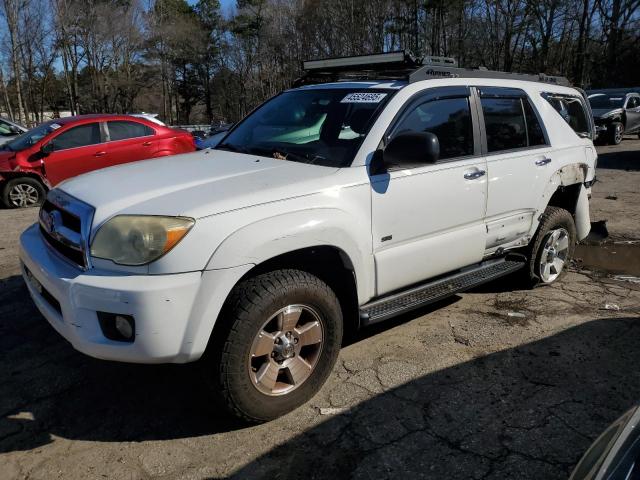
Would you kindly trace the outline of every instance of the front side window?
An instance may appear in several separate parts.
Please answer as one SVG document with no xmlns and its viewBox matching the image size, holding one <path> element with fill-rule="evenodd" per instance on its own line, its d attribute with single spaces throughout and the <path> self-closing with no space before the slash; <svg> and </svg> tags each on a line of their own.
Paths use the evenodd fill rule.
<svg viewBox="0 0 640 480">
<path fill-rule="evenodd" d="M 591 127 L 583 104 L 580 98 L 566 95 L 544 94 L 543 96 L 580 137 L 591 137 Z M 593 109 L 593 102 L 590 100 Z"/>
<path fill-rule="evenodd" d="M 107 124 L 109 135 L 109 140 L 114 141 L 147 136 L 153 135 L 154 133 L 153 129 L 141 123 L 130 121 L 108 121 Z"/>
<path fill-rule="evenodd" d="M 526 124 L 521 98 L 481 98 L 481 102 L 484 118 L 488 152 L 495 152 L 505 150 L 509 150 L 528 147 Z"/>
<path fill-rule="evenodd" d="M 53 132 L 61 126 L 54 122 L 56 121 L 51 121 L 42 124 L 15 138 L 2 146 L 3 149 L 14 151 L 21 151 L 34 145 L 39 141 Z"/>
<path fill-rule="evenodd" d="M 444 160 L 473 154 L 473 134 L 470 107 L 468 97 L 432 100 L 422 103 L 408 111 L 394 130 L 394 136 L 404 132 L 429 132 L 435 134 L 438 138 L 440 149 L 439 159 Z"/>
<path fill-rule="evenodd" d="M 375 120 L 395 91 L 390 89 L 358 89 L 340 88 L 338 89 L 305 89 L 288 91 L 271 99 L 248 116 L 224 138 L 224 142 L 217 145 L 214 149 L 235 151 L 285 160 L 335 167 L 349 166 Z"/>
<path fill-rule="evenodd" d="M 627 104 L 627 108 L 631 109 L 632 108 L 637 108 L 640 104 L 640 99 L 637 97 L 630 97 Z"/>
<path fill-rule="evenodd" d="M 53 150 L 56 151 L 69 149 L 98 144 L 101 143 L 100 131 L 98 123 L 91 123 L 74 127 L 60 134 L 52 140 Z"/>
</svg>

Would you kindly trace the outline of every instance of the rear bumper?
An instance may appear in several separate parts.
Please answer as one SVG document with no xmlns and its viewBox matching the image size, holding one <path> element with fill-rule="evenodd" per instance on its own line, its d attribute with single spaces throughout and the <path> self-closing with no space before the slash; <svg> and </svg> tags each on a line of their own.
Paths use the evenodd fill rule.
<svg viewBox="0 0 640 480">
<path fill-rule="evenodd" d="M 228 269 L 224 271 L 191 272 L 167 275 L 132 275 L 96 270 L 82 271 L 67 262 L 47 246 L 35 224 L 21 235 L 20 255 L 23 277 L 33 300 L 40 311 L 57 332 L 70 342 L 75 349 L 96 358 L 137 363 L 182 363 L 195 360 L 204 352 L 216 318 L 229 290 L 245 270 Z M 134 342 L 122 342 L 107 339 L 100 328 L 97 311 L 134 316 L 136 333 Z"/>
</svg>

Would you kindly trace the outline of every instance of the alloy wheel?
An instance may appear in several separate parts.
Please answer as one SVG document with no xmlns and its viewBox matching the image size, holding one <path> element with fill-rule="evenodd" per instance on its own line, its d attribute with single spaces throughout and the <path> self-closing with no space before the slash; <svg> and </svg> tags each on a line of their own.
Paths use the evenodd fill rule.
<svg viewBox="0 0 640 480">
<path fill-rule="evenodd" d="M 17 207 L 27 207 L 37 205 L 40 199 L 38 190 L 31 185 L 27 184 L 16 184 L 10 190 L 8 195 L 10 203 Z"/>
<path fill-rule="evenodd" d="M 249 375 L 254 386 L 261 392 L 267 395 L 274 396 L 287 394 L 299 387 L 310 377 L 320 357 L 325 336 L 322 318 L 316 310 L 308 305 L 297 304 L 287 306 L 279 310 L 266 321 L 255 337 L 250 350 L 249 367 Z"/>
<path fill-rule="evenodd" d="M 550 283 L 557 279 L 563 270 L 568 259 L 569 251 L 569 234 L 567 230 L 563 228 L 557 228 L 549 232 L 544 240 L 539 262 L 539 269 L 540 277 L 544 283 Z"/>
</svg>

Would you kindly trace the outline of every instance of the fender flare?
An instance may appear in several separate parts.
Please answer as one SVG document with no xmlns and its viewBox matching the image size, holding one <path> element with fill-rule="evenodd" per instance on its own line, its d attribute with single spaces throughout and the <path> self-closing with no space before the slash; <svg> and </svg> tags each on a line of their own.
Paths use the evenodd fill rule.
<svg viewBox="0 0 640 480">
<path fill-rule="evenodd" d="M 24 177 L 29 177 L 34 178 L 38 180 L 44 185 L 47 190 L 49 190 L 53 187 L 42 173 L 34 169 L 25 170 L 21 169 L 15 169 L 17 170 L 5 171 L 0 171 L 0 184 L 8 181 L 15 178 Z"/>
<path fill-rule="evenodd" d="M 588 234 L 590 230 L 590 220 L 589 211 L 588 192 L 584 185 L 589 169 L 588 163 L 573 163 L 565 166 L 559 169 L 552 174 L 545 188 L 542 196 L 534 215 L 534 219 L 528 238 L 532 238 L 538 226 L 540 217 L 544 212 L 555 192 L 560 188 L 580 184 L 580 190 L 576 202 L 574 217 L 578 240 L 584 239 Z"/>
<path fill-rule="evenodd" d="M 325 246 L 334 247 L 342 253 L 343 260 L 354 270 L 359 301 L 365 301 L 372 296 L 374 271 L 369 224 L 337 208 L 322 207 L 296 211 L 265 218 L 244 226 L 228 235 L 213 252 L 206 266 L 206 270 L 230 268 L 248 264 L 257 265 L 280 255 L 305 248 Z"/>
</svg>

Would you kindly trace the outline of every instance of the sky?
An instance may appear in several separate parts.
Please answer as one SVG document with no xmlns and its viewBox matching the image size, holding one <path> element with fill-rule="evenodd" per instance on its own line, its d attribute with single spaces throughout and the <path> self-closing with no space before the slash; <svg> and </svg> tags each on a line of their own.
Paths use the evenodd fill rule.
<svg viewBox="0 0 640 480">
<path fill-rule="evenodd" d="M 223 15 L 228 17 L 235 7 L 236 3 L 236 0 L 220 0 L 221 7 Z M 192 5 L 198 2 L 196 1 L 198 0 L 187 0 L 188 3 Z"/>
</svg>

